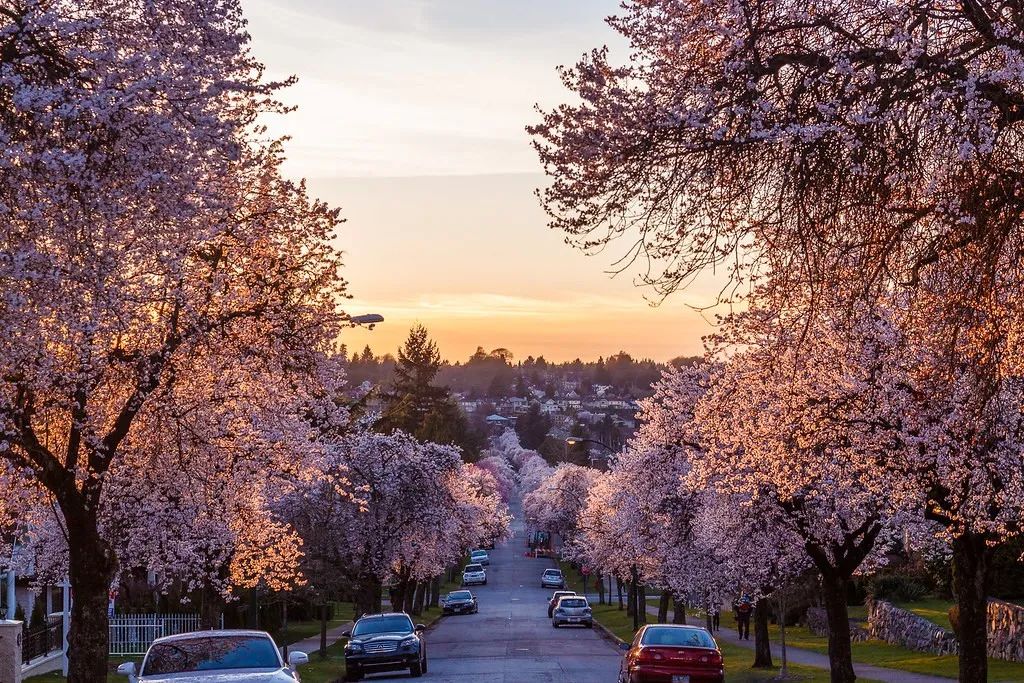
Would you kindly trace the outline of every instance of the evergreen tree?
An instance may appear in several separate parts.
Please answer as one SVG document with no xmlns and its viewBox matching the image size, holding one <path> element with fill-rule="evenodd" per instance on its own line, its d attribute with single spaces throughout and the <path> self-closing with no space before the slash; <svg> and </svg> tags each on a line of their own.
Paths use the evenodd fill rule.
<svg viewBox="0 0 1024 683">
<path fill-rule="evenodd" d="M 547 415 L 542 413 L 538 402 L 532 401 L 528 410 L 517 422 L 516 431 L 524 448 L 534 450 L 540 447 L 551 427 L 551 422 Z"/>
<path fill-rule="evenodd" d="M 424 424 L 428 414 L 449 397 L 448 389 L 433 384 L 441 365 L 441 360 L 436 344 L 431 340 L 425 327 L 416 324 L 410 331 L 408 338 L 398 352 L 398 357 L 394 370 L 393 390 L 386 395 L 386 405 L 379 427 L 386 432 L 400 429 L 414 435 L 418 433 Z"/>
</svg>

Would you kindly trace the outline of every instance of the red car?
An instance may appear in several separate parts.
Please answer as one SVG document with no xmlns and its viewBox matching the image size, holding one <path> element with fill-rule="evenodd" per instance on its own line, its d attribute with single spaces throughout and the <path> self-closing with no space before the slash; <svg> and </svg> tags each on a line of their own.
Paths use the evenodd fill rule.
<svg viewBox="0 0 1024 683">
<path fill-rule="evenodd" d="M 722 655 L 713 637 L 703 628 L 681 625 L 654 624 L 644 626 L 637 633 L 622 662 L 619 683 L 724 683 L 724 664 Z"/>
</svg>

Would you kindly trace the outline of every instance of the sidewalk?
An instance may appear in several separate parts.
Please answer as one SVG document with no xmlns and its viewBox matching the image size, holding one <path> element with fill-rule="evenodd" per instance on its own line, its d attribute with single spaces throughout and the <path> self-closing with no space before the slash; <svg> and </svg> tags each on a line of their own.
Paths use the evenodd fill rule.
<svg viewBox="0 0 1024 683">
<path fill-rule="evenodd" d="M 952 683 L 954 679 L 854 663 L 855 672 L 858 677 L 881 681 L 885 683 Z M 817 652 L 787 646 L 787 662 L 828 670 L 830 668 L 828 656 Z M 754 640 L 740 640 L 733 629 L 723 629 L 714 633 L 716 639 L 741 647 L 753 650 Z M 777 665 L 781 662 L 781 647 L 774 643 L 771 648 L 773 660 Z M 657 616 L 658 608 L 648 605 L 647 614 Z M 588 600 L 598 600 L 597 594 L 587 594 Z"/>
<path fill-rule="evenodd" d="M 287 646 L 289 652 L 296 651 L 301 651 L 313 658 L 320 648 L 320 634 L 291 644 Z M 347 623 L 328 629 L 327 634 L 327 646 L 329 647 L 340 639 L 343 633 L 353 628 L 353 622 L 347 622 Z"/>
</svg>

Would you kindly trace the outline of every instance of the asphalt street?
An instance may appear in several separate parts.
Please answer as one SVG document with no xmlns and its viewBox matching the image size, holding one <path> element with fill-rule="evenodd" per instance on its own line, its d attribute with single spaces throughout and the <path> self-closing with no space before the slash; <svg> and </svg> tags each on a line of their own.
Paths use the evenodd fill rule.
<svg viewBox="0 0 1024 683">
<path fill-rule="evenodd" d="M 446 616 L 427 633 L 428 671 L 422 680 L 457 683 L 614 683 L 618 674 L 621 651 L 600 636 L 597 631 L 580 627 L 553 628 L 547 616 L 547 599 L 552 590 L 540 588 L 540 576 L 544 569 L 552 566 L 551 560 L 525 557 L 525 531 L 518 519 L 514 527 L 516 534 L 514 539 L 490 552 L 491 563 L 488 569 L 488 585 L 470 587 L 479 600 L 479 614 Z M 384 674 L 369 677 L 365 680 L 407 679 L 409 674 L 389 676 Z"/>
</svg>

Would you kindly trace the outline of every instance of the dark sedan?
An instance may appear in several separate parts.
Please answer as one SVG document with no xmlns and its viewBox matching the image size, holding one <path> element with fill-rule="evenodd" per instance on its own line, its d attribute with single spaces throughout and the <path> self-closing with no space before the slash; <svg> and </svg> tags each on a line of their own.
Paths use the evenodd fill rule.
<svg viewBox="0 0 1024 683">
<path fill-rule="evenodd" d="M 386 613 L 361 617 L 351 631 L 342 635 L 350 639 L 345 648 L 346 681 L 358 681 L 366 674 L 407 669 L 414 678 L 420 676 L 427 671 L 426 646 L 422 636 L 423 624 L 414 624 L 406 613 Z"/>
<path fill-rule="evenodd" d="M 477 598 L 469 591 L 463 590 L 450 592 L 442 601 L 443 615 L 453 614 L 474 613 L 478 613 L 478 605 Z"/>
<path fill-rule="evenodd" d="M 658 624 L 643 626 L 635 637 L 629 650 L 623 659 L 620 671 L 620 683 L 724 683 L 724 666 L 722 654 L 712 636 L 705 629 L 691 626 Z"/>
</svg>

